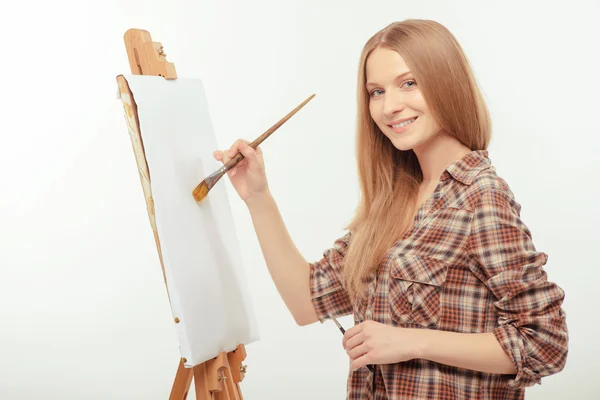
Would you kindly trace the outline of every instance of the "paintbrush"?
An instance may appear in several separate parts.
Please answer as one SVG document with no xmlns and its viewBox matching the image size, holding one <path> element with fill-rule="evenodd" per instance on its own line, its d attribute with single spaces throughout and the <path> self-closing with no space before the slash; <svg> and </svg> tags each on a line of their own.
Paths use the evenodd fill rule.
<svg viewBox="0 0 600 400">
<path fill-rule="evenodd" d="M 334 322 L 342 333 L 343 334 L 345 334 L 345 330 L 338 321 L 333 315 L 329 314 L 329 316 Z M 374 373 L 374 366 L 372 365 L 366 365 L 367 368 L 373 373 Z"/>
<path fill-rule="evenodd" d="M 244 157 L 242 153 L 240 152 L 216 171 L 207 177 L 198 185 L 194 189 L 192 193 L 196 201 L 199 202 L 206 196 L 211 189 L 221 178 L 225 173 L 236 166 Z M 310 101 L 315 95 L 314 93 L 275 124 L 252 142 L 248 145 L 254 149 L 259 145 L 282 125 Z"/>
</svg>

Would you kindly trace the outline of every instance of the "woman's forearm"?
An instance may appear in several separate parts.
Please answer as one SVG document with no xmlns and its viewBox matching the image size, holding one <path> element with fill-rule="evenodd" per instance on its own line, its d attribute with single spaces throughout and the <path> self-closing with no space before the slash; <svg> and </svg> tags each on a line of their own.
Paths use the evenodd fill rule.
<svg viewBox="0 0 600 400">
<path fill-rule="evenodd" d="M 431 330 L 419 330 L 420 343 L 417 352 L 417 357 L 447 365 L 489 373 L 506 374 L 516 374 L 516 369 L 510 358 L 503 349 L 493 333 L 473 334 Z"/>
<path fill-rule="evenodd" d="M 309 281 L 309 264 L 299 252 L 292 240 L 281 216 L 275 201 L 269 192 L 261 196 L 248 201 L 247 203 L 263 255 L 270 274 L 282 299 L 298 324 L 303 325 L 309 324 L 318 320 L 310 295 Z"/>
</svg>

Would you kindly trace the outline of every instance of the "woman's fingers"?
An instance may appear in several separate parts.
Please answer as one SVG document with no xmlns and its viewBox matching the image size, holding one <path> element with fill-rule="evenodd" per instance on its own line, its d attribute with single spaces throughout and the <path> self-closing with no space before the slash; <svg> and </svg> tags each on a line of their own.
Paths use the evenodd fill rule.
<svg viewBox="0 0 600 400">
<path fill-rule="evenodd" d="M 364 336 L 362 332 L 360 332 L 348 339 L 345 343 L 345 348 L 347 352 L 351 351 L 358 346 L 359 346 L 364 343 Z"/>
<path fill-rule="evenodd" d="M 347 342 L 354 337 L 362 332 L 364 325 L 363 323 L 354 326 L 345 331 L 342 341 L 342 346 L 346 349 L 348 348 L 348 344 Z M 362 341 L 362 336 L 359 340 L 359 342 Z"/>
<path fill-rule="evenodd" d="M 257 152 L 249 146 L 249 141 L 241 139 L 237 139 L 234 143 L 230 148 L 227 153 L 228 159 L 235 157 L 239 152 L 245 157 L 233 169 L 232 174 L 235 175 L 235 170 L 239 167 L 243 167 L 248 166 L 253 169 L 257 167 L 257 162 L 258 162 L 256 158 Z"/>
<path fill-rule="evenodd" d="M 239 144 L 239 149 L 247 161 L 248 165 L 251 170 L 257 171 L 260 165 L 258 158 L 257 151 L 251 147 L 245 142 Z"/>
<path fill-rule="evenodd" d="M 248 142 L 241 139 L 237 139 L 232 145 L 229 150 L 229 157 L 231 158 L 235 156 L 239 151 L 239 148 L 240 144 L 244 143 L 248 143 Z"/>
<path fill-rule="evenodd" d="M 351 350 L 347 352 L 348 355 L 351 361 L 353 361 L 364 355 L 369 352 L 368 351 L 368 346 L 364 343 L 360 344 L 360 345 L 355 347 Z"/>
<path fill-rule="evenodd" d="M 213 151 L 213 156 L 217 161 L 221 161 L 224 164 L 228 162 L 230 158 L 228 155 L 228 150 L 224 151 L 218 150 L 214 152 Z M 235 173 L 235 168 L 229 171 L 228 170 L 228 175 L 232 177 Z"/>
<path fill-rule="evenodd" d="M 351 371 L 355 371 L 362 367 L 366 366 L 373 363 L 373 357 L 369 352 L 365 352 L 365 353 L 361 355 L 355 359 L 351 361 L 350 367 Z"/>
<path fill-rule="evenodd" d="M 224 164 L 225 164 L 233 157 L 231 156 L 230 155 L 230 149 L 229 149 L 222 151 L 218 150 L 213 153 L 218 161 L 220 161 Z M 231 177 L 235 175 L 235 167 L 227 172 L 227 174 Z"/>
<path fill-rule="evenodd" d="M 239 162 L 236 167 L 232 168 L 228 173 L 231 176 L 235 175 L 237 168 L 248 166 L 253 169 L 256 169 L 260 167 L 260 162 L 257 157 L 262 155 L 262 152 L 260 148 L 253 149 L 253 148 L 249 146 L 249 141 L 238 139 L 230 146 L 230 148 L 223 151 L 217 150 L 213 153 L 213 157 L 218 161 L 220 161 L 224 164 L 228 162 L 240 152 L 245 157 Z"/>
</svg>

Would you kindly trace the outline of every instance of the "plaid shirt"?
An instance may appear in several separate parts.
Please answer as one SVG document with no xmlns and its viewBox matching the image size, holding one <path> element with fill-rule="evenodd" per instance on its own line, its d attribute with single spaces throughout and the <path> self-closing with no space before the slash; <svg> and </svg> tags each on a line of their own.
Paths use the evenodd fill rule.
<svg viewBox="0 0 600 400">
<path fill-rule="evenodd" d="M 376 399 L 454 399 L 505 400 L 524 399 L 525 388 L 540 382 L 542 377 L 556 373 L 564 367 L 568 350 L 568 334 L 564 312 L 561 307 L 564 296 L 563 290 L 549 281 L 543 267 L 547 260 L 547 254 L 535 250 L 529 229 L 520 219 L 520 208 L 506 182 L 497 175 L 485 150 L 471 152 L 446 168 L 435 191 L 417 212 L 412 228 L 390 249 L 375 276 L 368 280 L 368 298 L 364 304 L 351 304 L 340 280 L 340 271 L 351 235 L 347 234 L 336 241 L 333 247 L 325 251 L 321 260 L 310 264 L 311 296 L 320 321 L 324 322 L 330 313 L 336 316 L 353 314 L 356 324 L 368 319 L 398 327 L 432 329 L 465 333 L 492 332 L 515 365 L 517 373 L 513 375 L 492 374 L 452 367 L 421 359 L 400 363 L 376 366 Z M 373 375 L 366 367 L 349 373 L 346 399 L 373 399 L 371 386 Z"/>
</svg>

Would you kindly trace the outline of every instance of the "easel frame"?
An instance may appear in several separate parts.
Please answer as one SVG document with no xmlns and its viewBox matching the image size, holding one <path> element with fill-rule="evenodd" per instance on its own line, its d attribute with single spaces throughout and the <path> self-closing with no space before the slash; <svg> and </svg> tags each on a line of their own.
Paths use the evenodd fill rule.
<svg viewBox="0 0 600 400">
<path fill-rule="evenodd" d="M 212 359 L 191 368 L 186 368 L 184 364 L 188 360 L 180 359 L 170 395 L 169 400 L 186 400 L 193 379 L 197 400 L 243 400 L 239 383 L 245 378 L 246 366 L 242 364 L 246 357 L 245 345 L 241 344 L 232 352 L 222 352 Z M 168 295 L 168 289 L 161 249 L 155 218 L 150 175 L 145 155 L 137 111 L 137 106 L 127 81 L 123 75 L 117 75 L 117 81 L 121 99 L 123 103 L 127 125 L 135 156 L 151 226 L 153 231 L 164 279 Z M 141 29 L 128 29 L 124 35 L 124 40 L 132 75 L 145 75 L 160 76 L 166 79 L 178 79 L 174 64 L 166 60 L 166 55 L 160 42 L 153 42 L 149 32 Z M 175 316 L 174 323 L 180 323 L 179 318 Z"/>
</svg>

